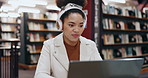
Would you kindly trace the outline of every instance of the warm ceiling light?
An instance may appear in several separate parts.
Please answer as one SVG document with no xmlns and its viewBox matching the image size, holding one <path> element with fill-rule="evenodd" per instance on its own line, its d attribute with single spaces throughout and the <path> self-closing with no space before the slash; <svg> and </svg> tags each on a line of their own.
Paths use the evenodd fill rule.
<svg viewBox="0 0 148 78">
<path fill-rule="evenodd" d="M 55 5 L 48 5 L 46 8 L 49 10 L 59 10 L 57 11 L 62 10 Z"/>
<path fill-rule="evenodd" d="M 47 1 L 39 0 L 35 0 L 34 3 L 38 5 L 47 5 L 48 4 Z"/>
<path fill-rule="evenodd" d="M 20 1 L 16 0 L 11 0 L 7 2 L 9 3 L 7 4 L 11 4 L 13 6 L 21 6 L 34 7 L 36 6 L 33 1 L 27 0 L 18 0 Z"/>
<path fill-rule="evenodd" d="M 111 2 L 123 3 L 127 3 L 126 2 L 125 0 L 108 0 Z"/>
<path fill-rule="evenodd" d="M 4 13 L 0 13 L 0 17 L 8 17 L 8 14 Z"/>
<path fill-rule="evenodd" d="M 18 11 L 18 13 L 26 12 L 33 13 L 40 13 L 40 10 L 35 8 L 19 8 Z"/>
<path fill-rule="evenodd" d="M 15 9 L 15 8 L 9 5 L 3 5 L 1 8 L 2 11 L 6 12 L 10 11 L 14 11 Z"/>
<path fill-rule="evenodd" d="M 20 14 L 16 13 L 13 13 L 9 12 L 8 15 L 10 17 L 20 17 Z"/>
</svg>

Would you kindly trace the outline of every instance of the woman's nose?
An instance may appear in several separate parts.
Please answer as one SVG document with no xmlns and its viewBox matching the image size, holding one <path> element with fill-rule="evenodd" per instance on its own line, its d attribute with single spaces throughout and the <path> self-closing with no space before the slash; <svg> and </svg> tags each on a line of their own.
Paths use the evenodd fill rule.
<svg viewBox="0 0 148 78">
<path fill-rule="evenodd" d="M 74 32 L 79 32 L 79 27 L 75 27 L 74 30 Z"/>
</svg>

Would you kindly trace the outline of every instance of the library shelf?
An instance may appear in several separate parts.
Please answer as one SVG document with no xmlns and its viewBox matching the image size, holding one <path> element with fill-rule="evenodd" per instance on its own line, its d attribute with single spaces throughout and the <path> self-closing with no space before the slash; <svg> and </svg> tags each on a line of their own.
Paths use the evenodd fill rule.
<svg viewBox="0 0 148 78">
<path fill-rule="evenodd" d="M 140 43 L 141 42 L 138 43 L 134 42 L 131 42 L 127 43 L 120 43 L 108 44 L 103 44 L 106 46 L 110 45 L 111 47 L 111 45 L 113 46 L 116 45 L 114 46 L 122 45 L 126 45 L 124 46 L 129 45 L 142 45 L 143 44 L 148 45 L 148 42 L 144 42 Z"/>
<path fill-rule="evenodd" d="M 15 25 L 20 25 L 20 23 L 11 23 L 7 22 L 3 22 L 0 24 L 4 24 Z"/>
<path fill-rule="evenodd" d="M 41 43 L 45 41 L 45 40 L 41 41 L 31 41 L 28 43 Z"/>
<path fill-rule="evenodd" d="M 148 65 L 143 65 L 141 72 L 141 74 L 146 73 L 148 72 Z"/>
<path fill-rule="evenodd" d="M 42 17 L 32 17 L 37 15 L 39 14 L 27 13 L 23 13 L 21 17 L 21 22 L 22 20 L 21 27 L 21 53 L 22 55 L 20 57 L 20 63 L 22 66 L 23 67 L 28 68 L 25 66 L 36 65 L 38 60 L 38 59 L 40 55 L 41 47 L 43 46 L 43 42 L 47 40 L 48 39 L 52 38 L 62 32 L 63 31 L 58 31 L 58 28 L 56 31 L 56 20 L 52 20 Z M 40 15 L 43 16 L 45 15 Z"/>
<path fill-rule="evenodd" d="M 137 33 L 135 32 L 140 33 L 148 33 L 148 30 L 141 30 L 129 29 L 102 29 L 105 31 L 113 31 L 117 32 L 115 31 L 120 32 L 122 31 L 122 33 L 125 32 L 129 32 L 127 33 L 132 32 Z"/>
<path fill-rule="evenodd" d="M 54 30 L 42 29 L 40 30 L 29 30 L 29 32 L 54 32 L 61 33 L 63 31 Z"/>
<path fill-rule="evenodd" d="M 29 65 L 23 64 L 19 64 L 19 67 L 23 69 L 30 69 L 31 70 L 36 69 L 36 65 Z"/>
<path fill-rule="evenodd" d="M 20 42 L 20 39 L 14 38 L 10 39 L 0 39 L 0 42 Z"/>
<path fill-rule="evenodd" d="M 43 19 L 37 19 L 29 18 L 28 21 L 38 21 L 42 22 L 40 21 L 45 22 L 56 22 L 56 20 Z"/>
<path fill-rule="evenodd" d="M 94 0 L 94 7 L 93 5 L 94 11 L 93 21 L 94 23 L 93 38 L 96 43 L 98 47 L 98 49 L 103 59 L 113 59 L 118 57 L 119 58 L 132 58 L 132 57 L 136 58 L 140 57 L 145 58 L 145 63 L 144 64 L 144 65 L 148 65 L 148 59 L 146 59 L 147 57 L 148 58 L 148 36 L 148 17 L 144 16 L 144 14 L 136 9 L 135 7 L 133 12 L 133 9 L 125 8 L 118 6 L 117 5 L 115 6 L 109 5 L 111 4 L 105 5 L 103 2 L 103 0 Z M 124 57 L 124 53 L 125 54 L 127 53 L 126 57 Z M 139 55 L 139 52 L 141 52 L 143 53 Z M 131 52 L 131 56 L 130 54 Z"/>
<path fill-rule="evenodd" d="M 41 53 L 39 52 L 35 52 L 37 53 L 33 52 L 29 54 L 32 55 L 39 55 Z"/>
<path fill-rule="evenodd" d="M 134 58 L 139 57 L 148 56 L 148 54 L 144 54 L 140 55 L 136 55 L 123 57 L 116 57 L 115 59 L 128 58 Z M 146 66 L 148 65 L 143 65 Z"/>
<path fill-rule="evenodd" d="M 148 65 L 143 65 L 143 68 L 148 67 Z"/>
<path fill-rule="evenodd" d="M 11 50 L 11 46 L 0 46 L 0 50 Z M 15 47 L 18 49 L 20 49 L 20 46 Z"/>
<path fill-rule="evenodd" d="M 3 33 L 14 33 L 16 31 L 0 31 Z"/>
<path fill-rule="evenodd" d="M 117 15 L 111 14 L 103 13 L 103 17 L 106 18 L 117 19 L 122 20 L 122 19 L 126 20 L 139 21 L 146 21 L 144 22 L 148 21 L 148 18 L 140 18 L 133 16 L 129 16 Z"/>
</svg>

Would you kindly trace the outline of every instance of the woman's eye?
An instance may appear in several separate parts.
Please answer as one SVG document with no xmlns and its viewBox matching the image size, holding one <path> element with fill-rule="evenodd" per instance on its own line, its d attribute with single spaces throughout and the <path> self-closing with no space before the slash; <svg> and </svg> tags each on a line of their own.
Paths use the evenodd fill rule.
<svg viewBox="0 0 148 78">
<path fill-rule="evenodd" d="M 70 27 L 73 27 L 75 25 L 69 24 Z"/>
<path fill-rule="evenodd" d="M 83 26 L 84 25 L 80 25 L 81 29 Z"/>
</svg>

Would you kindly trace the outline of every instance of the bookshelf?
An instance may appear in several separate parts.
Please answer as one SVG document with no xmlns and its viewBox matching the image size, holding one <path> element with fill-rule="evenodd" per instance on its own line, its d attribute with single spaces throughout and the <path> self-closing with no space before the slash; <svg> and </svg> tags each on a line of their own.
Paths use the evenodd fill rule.
<svg viewBox="0 0 148 78">
<path fill-rule="evenodd" d="M 143 58 L 145 59 L 144 64 L 144 66 L 148 65 L 148 26 L 148 18 L 145 13 L 143 13 L 139 11 L 134 7 L 126 8 L 123 7 L 121 8 L 117 6 L 107 5 L 103 5 L 105 4 L 101 1 L 103 0 L 94 0 L 94 7 L 93 5 L 95 11 L 94 18 L 94 41 L 97 43 L 99 51 L 100 52 L 103 59 L 109 59 L 128 58 L 132 58 L 136 57 Z"/>
<path fill-rule="evenodd" d="M 54 18 L 49 18 L 50 16 L 46 17 L 48 16 L 45 14 L 40 14 L 26 13 L 22 13 L 21 18 L 22 21 L 21 26 L 21 50 L 20 63 L 20 67 L 28 69 L 28 68 L 31 69 L 35 67 L 33 66 L 36 66 L 38 60 L 43 44 L 44 41 L 51 38 L 55 37 L 57 35 L 63 31 L 59 31 L 56 26 L 56 17 L 57 17 L 54 12 L 53 15 L 54 13 Z M 51 13 L 50 15 L 52 15 Z"/>
<path fill-rule="evenodd" d="M 2 48 L 1 49 L 3 52 L 3 56 L 10 56 L 10 52 L 9 54 L 10 50 L 10 49 L 12 42 L 18 41 L 17 42 L 18 47 L 17 45 L 18 48 L 20 45 L 19 41 L 20 43 L 20 35 L 19 37 L 20 33 L 20 24 L 21 22 L 19 17 L 1 17 L 0 20 L 0 45 Z"/>
</svg>

